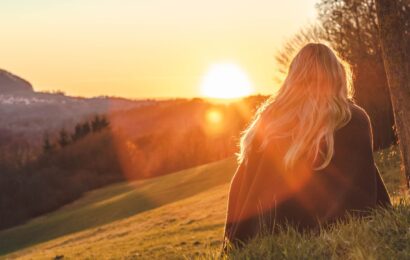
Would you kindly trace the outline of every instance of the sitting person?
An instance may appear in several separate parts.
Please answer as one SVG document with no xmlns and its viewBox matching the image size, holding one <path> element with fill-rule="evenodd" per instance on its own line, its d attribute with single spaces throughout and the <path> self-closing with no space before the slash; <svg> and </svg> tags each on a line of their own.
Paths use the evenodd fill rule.
<svg viewBox="0 0 410 260">
<path fill-rule="evenodd" d="M 323 44 L 310 43 L 303 47 L 291 62 L 287 76 L 278 92 L 270 98 L 260 107 L 251 123 L 242 136 L 238 158 L 239 166 L 231 182 L 224 238 L 225 245 L 229 242 L 236 246 L 254 237 L 264 229 L 274 233 L 276 224 L 290 224 L 299 230 L 314 229 L 332 223 L 345 217 L 347 213 L 360 216 L 365 214 L 372 208 L 391 205 L 390 198 L 373 159 L 372 131 L 369 118 L 365 111 L 354 103 L 350 97 L 350 76 L 348 68 L 335 54 L 330 48 Z"/>
</svg>

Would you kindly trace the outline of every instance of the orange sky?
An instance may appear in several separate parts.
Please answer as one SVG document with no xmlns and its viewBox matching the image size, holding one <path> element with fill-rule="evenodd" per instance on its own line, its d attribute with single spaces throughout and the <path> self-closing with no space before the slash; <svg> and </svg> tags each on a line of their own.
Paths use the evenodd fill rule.
<svg viewBox="0 0 410 260">
<path fill-rule="evenodd" d="M 206 1 L 192 0 L 35 0 L 1 0 L 0 5 L 0 68 L 8 70 L 31 81 L 37 91 L 50 90 L 61 90 L 70 95 L 88 96 L 111 95 L 133 98 L 158 97 L 191 97 L 200 95 L 199 87 L 204 76 L 213 64 L 222 63 L 232 63 L 238 65 L 247 75 L 252 84 L 255 93 L 272 93 L 276 84 L 273 78 L 275 74 L 274 55 L 284 41 L 308 22 L 314 21 L 315 14 L 314 5 L 317 0 L 289 0 L 285 1 L 271 0 L 210 0 Z"/>
</svg>

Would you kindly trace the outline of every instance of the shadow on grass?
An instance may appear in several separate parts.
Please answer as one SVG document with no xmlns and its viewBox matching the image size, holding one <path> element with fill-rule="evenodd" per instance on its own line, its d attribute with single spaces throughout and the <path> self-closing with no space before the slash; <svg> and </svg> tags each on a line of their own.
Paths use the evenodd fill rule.
<svg viewBox="0 0 410 260">
<path fill-rule="evenodd" d="M 160 206 L 145 195 L 141 194 L 129 187 L 129 189 L 125 190 L 114 197 L 109 199 L 103 199 L 90 205 L 83 205 L 82 207 L 70 209 L 63 209 L 54 213 L 35 219 L 24 225 L 9 229 L 0 233 L 0 255 L 8 254 L 23 248 L 44 242 L 66 235 L 102 225 L 118 220 L 129 217 L 134 215 L 154 208 Z"/>
<path fill-rule="evenodd" d="M 150 179 L 139 183 L 120 183 L 90 193 L 79 200 L 54 212 L 32 220 L 25 224 L 0 232 L 0 255 L 4 255 L 41 243 L 55 239 L 59 237 L 82 231 L 86 229 L 93 228 L 129 217 L 197 194 L 208 189 L 228 182 L 237 166 L 233 158 L 203 166 L 179 172 L 154 179 Z"/>
</svg>

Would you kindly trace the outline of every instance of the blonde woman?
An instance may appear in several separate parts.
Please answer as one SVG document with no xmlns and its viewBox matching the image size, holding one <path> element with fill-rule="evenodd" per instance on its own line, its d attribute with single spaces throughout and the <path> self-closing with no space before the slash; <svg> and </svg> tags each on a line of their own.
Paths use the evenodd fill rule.
<svg viewBox="0 0 410 260">
<path fill-rule="evenodd" d="M 225 240 L 237 245 L 253 237 L 263 229 L 273 233 L 277 224 L 288 223 L 300 230 L 317 228 L 343 218 L 347 212 L 361 216 L 369 209 L 379 205 L 391 205 L 390 199 L 384 184 L 375 165 L 372 153 L 372 130 L 368 115 L 363 109 L 353 103 L 350 98 L 351 80 L 348 68 L 335 54 L 330 48 L 323 44 L 311 43 L 303 47 L 292 60 L 287 76 L 278 92 L 260 107 L 251 123 L 244 133 L 240 142 L 239 166 L 231 182 L 225 231 Z"/>
</svg>

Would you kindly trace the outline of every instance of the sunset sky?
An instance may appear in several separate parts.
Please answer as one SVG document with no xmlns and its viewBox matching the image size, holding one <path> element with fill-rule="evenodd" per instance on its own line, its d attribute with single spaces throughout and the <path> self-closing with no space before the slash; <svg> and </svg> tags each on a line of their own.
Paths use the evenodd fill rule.
<svg viewBox="0 0 410 260">
<path fill-rule="evenodd" d="M 200 87 L 206 74 L 217 64 L 233 64 L 242 71 L 249 80 L 253 93 L 271 93 L 277 84 L 273 79 L 275 72 L 274 54 L 284 42 L 308 22 L 313 22 L 316 14 L 314 7 L 316 0 L 209 0 L 205 1 L 193 0 L 22 0 L 1 0 L 0 5 L 0 31 L 1 35 L 0 60 L 0 67 L 29 80 L 37 91 L 52 90 L 61 90 L 70 95 L 87 96 L 112 95 L 132 98 L 173 97 L 192 97 L 201 95 Z"/>
</svg>

